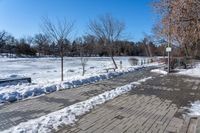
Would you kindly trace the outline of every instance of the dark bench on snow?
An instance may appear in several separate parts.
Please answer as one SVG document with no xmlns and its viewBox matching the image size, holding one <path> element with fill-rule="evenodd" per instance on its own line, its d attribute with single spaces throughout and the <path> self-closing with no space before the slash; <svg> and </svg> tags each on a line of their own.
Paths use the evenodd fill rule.
<svg viewBox="0 0 200 133">
<path fill-rule="evenodd" d="M 106 70 L 107 73 L 111 70 L 115 71 L 117 69 L 113 68 L 107 68 L 103 70 Z"/>
<path fill-rule="evenodd" d="M 5 84 L 14 82 L 17 83 L 21 83 L 26 82 L 31 83 L 31 78 L 29 77 L 17 77 L 19 78 L 15 77 L 17 78 L 10 78 L 0 79 L 0 84 Z"/>
</svg>

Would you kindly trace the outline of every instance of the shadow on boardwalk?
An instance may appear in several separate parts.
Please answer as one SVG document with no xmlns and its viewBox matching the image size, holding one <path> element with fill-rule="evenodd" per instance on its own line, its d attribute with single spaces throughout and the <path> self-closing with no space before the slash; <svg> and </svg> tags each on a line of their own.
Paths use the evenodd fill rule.
<svg viewBox="0 0 200 133">
<path fill-rule="evenodd" d="M 19 123 L 28 121 L 28 120 L 36 118 L 61 109 L 65 107 L 81 101 L 87 100 L 89 98 L 95 96 L 104 92 L 129 83 L 145 77 L 152 74 L 148 73 L 151 68 L 144 68 L 146 69 L 137 71 L 108 80 L 103 81 L 93 84 L 82 86 L 78 88 L 59 91 L 46 95 L 35 98 L 17 102 L 12 103 L 3 105 L 4 106 L 0 106 L 0 131 L 10 128 L 10 127 L 18 125 Z"/>
<path fill-rule="evenodd" d="M 186 117 L 186 111 L 181 107 L 188 106 L 190 102 L 200 99 L 200 80 L 197 78 L 193 78 L 185 76 L 170 75 L 164 76 L 157 74 L 157 75 L 147 72 L 144 74 L 153 76 L 153 79 L 145 82 L 141 85 L 136 88 L 129 93 L 118 97 L 110 101 L 103 105 L 97 107 L 89 113 L 81 117 L 79 121 L 75 125 L 62 127 L 59 132 L 80 133 L 132 133 L 136 132 L 141 133 L 161 133 L 165 132 L 174 133 L 195 132 L 195 129 L 189 127 L 190 120 L 189 117 Z"/>
</svg>

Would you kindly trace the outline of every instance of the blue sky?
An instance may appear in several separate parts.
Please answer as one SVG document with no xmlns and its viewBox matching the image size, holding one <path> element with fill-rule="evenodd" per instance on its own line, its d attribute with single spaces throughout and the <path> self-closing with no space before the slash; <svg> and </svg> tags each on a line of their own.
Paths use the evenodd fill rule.
<svg viewBox="0 0 200 133">
<path fill-rule="evenodd" d="M 62 19 L 64 17 L 70 21 L 75 21 L 75 32 L 74 37 L 79 37 L 87 32 L 87 25 L 90 19 L 93 19 L 101 15 L 108 14 L 112 14 L 116 18 L 121 20 L 125 22 L 126 26 L 126 35 L 128 39 L 136 41 L 141 40 L 144 34 L 145 33 L 150 34 L 155 18 L 151 9 L 150 4 L 151 0 L 0 0 L 0 30 L 6 30 L 17 38 L 31 36 L 40 32 L 40 25 L 42 22 L 41 18 L 47 16 L 50 18 L 54 19 L 58 18 Z"/>
</svg>

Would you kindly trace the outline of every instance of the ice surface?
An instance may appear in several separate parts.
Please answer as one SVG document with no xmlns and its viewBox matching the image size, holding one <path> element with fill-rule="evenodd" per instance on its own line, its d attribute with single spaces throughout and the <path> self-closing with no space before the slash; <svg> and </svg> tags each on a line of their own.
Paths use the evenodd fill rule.
<svg viewBox="0 0 200 133">
<path fill-rule="evenodd" d="M 0 79 L 9 77 L 13 75 L 31 77 L 33 83 L 42 83 L 42 84 L 55 82 L 59 82 L 61 78 L 60 77 L 60 58 L 0 58 L 1 69 L 0 70 Z M 92 73 L 98 73 L 100 74 L 105 72 L 104 68 L 110 68 L 114 67 L 112 61 L 110 57 L 90 57 L 86 66 L 86 71 L 85 76 L 89 76 L 94 74 Z M 72 79 L 76 79 L 80 77 L 82 77 L 82 70 L 80 57 L 65 57 L 64 60 L 64 80 Z M 119 66 L 121 60 L 123 64 L 123 68 L 131 67 L 128 61 L 129 57 L 115 57 L 116 62 Z M 136 57 L 140 59 L 146 59 L 148 58 Z"/>
</svg>

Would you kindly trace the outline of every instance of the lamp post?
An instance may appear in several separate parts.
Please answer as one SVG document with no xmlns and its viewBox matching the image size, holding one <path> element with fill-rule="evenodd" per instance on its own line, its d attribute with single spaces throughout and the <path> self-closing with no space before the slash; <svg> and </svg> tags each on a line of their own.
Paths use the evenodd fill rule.
<svg viewBox="0 0 200 133">
<path fill-rule="evenodd" d="M 170 15 L 169 18 L 169 23 L 168 27 L 169 25 L 168 29 L 169 27 L 168 31 L 169 30 L 168 34 L 169 32 L 168 37 L 168 45 L 166 49 L 166 51 L 168 54 L 168 75 L 170 72 L 170 53 L 172 50 L 172 48 L 170 46 L 172 40 L 171 39 L 171 17 Z M 172 11 L 170 3 L 169 4 L 169 14 L 171 15 L 171 11 Z"/>
<path fill-rule="evenodd" d="M 168 41 L 168 48 L 167 46 L 166 51 L 168 54 L 168 73 L 170 73 L 170 53 L 172 50 L 171 46 L 170 48 L 170 43 Z"/>
</svg>

